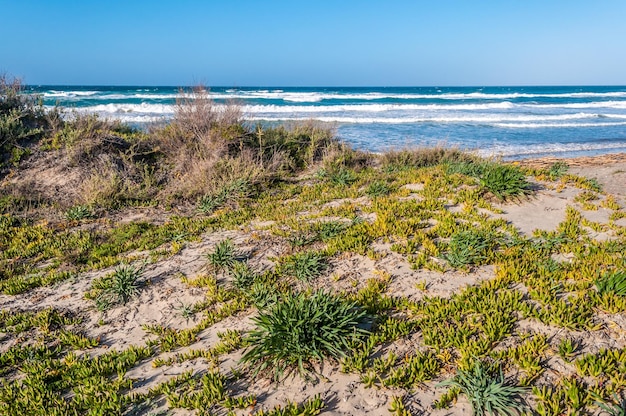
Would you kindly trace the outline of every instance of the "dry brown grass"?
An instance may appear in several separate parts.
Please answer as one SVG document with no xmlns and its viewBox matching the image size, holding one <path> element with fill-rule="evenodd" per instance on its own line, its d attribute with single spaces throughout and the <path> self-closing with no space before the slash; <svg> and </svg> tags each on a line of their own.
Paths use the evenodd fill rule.
<svg viewBox="0 0 626 416">
<path fill-rule="evenodd" d="M 52 127 L 41 141 L 39 148 L 21 167 L 18 182 L 30 176 L 35 178 L 30 188 L 51 204 L 64 208 L 79 204 L 110 208 L 132 204 L 164 203 L 168 206 L 195 204 L 200 198 L 221 192 L 234 183 L 244 183 L 252 193 L 289 174 L 320 166 L 331 166 L 357 168 L 371 162 L 368 154 L 356 151 L 338 141 L 332 126 L 312 121 L 274 127 L 248 126 L 243 120 L 240 106 L 230 103 L 224 105 L 213 103 L 206 89 L 199 87 L 190 92 L 181 92 L 173 120 L 168 124 L 142 132 L 116 121 L 107 120 L 97 116 L 75 113 L 63 116 L 59 109 L 48 115 Z M 24 187 L 12 186 L 12 190 L 24 190 Z M 22 199 L 27 195 L 15 195 Z"/>
</svg>

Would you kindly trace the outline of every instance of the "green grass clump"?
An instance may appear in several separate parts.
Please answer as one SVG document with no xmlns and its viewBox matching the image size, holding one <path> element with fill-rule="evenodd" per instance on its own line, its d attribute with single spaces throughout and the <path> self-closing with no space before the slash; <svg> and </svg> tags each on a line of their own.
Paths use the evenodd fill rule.
<svg viewBox="0 0 626 416">
<path fill-rule="evenodd" d="M 281 266 L 281 271 L 288 275 L 296 278 L 301 281 L 310 281 L 324 272 L 328 266 L 326 256 L 321 253 L 313 251 L 307 251 L 292 255 L 286 258 Z"/>
<path fill-rule="evenodd" d="M 84 219 L 92 218 L 94 215 L 92 211 L 89 206 L 85 205 L 77 205 L 72 207 L 65 212 L 65 219 L 72 221 L 78 221 Z"/>
<path fill-rule="evenodd" d="M 338 359 L 345 356 L 353 342 L 365 336 L 368 332 L 359 326 L 366 318 L 366 313 L 355 304 L 323 291 L 319 291 L 312 294 L 304 293 L 286 295 L 283 300 L 267 311 L 261 311 L 258 317 L 252 318 L 257 327 L 249 334 L 247 341 L 250 346 L 242 358 L 241 362 L 251 367 L 255 373 L 272 371 L 275 379 L 279 380 L 287 370 L 297 369 L 301 376 L 309 373 L 315 363 L 321 363 L 325 358 Z"/>
<path fill-rule="evenodd" d="M 495 243 L 493 238 L 484 232 L 476 230 L 469 230 L 467 231 L 461 231 L 453 234 L 448 244 L 447 250 L 443 257 L 452 267 L 459 268 L 464 268 L 470 265 L 480 265 L 485 263 L 489 257 L 489 251 L 495 248 Z"/>
<path fill-rule="evenodd" d="M 527 390 L 523 387 L 508 385 L 505 379 L 501 368 L 492 364 L 488 364 L 480 360 L 476 360 L 473 366 L 466 370 L 459 369 L 455 377 L 440 384 L 460 389 L 461 394 L 465 395 L 472 407 L 473 415 L 479 416 L 486 415 L 507 415 L 520 414 L 526 407 L 521 396 Z"/>
<path fill-rule="evenodd" d="M 548 171 L 548 175 L 550 179 L 554 181 L 555 180 L 559 179 L 564 176 L 567 171 L 568 171 L 569 167 L 567 163 L 560 161 L 553 163 L 550 167 Z"/>
<path fill-rule="evenodd" d="M 391 191 L 391 187 L 384 181 L 375 181 L 366 188 L 365 193 L 372 198 L 384 196 L 388 195 Z"/>
<path fill-rule="evenodd" d="M 241 290 L 249 289 L 255 282 L 257 275 L 250 267 L 246 262 L 235 262 L 232 266 L 229 272 L 233 280 L 234 286 Z"/>
<path fill-rule="evenodd" d="M 239 199 L 244 198 L 250 194 L 252 186 L 248 180 L 244 178 L 238 178 L 221 186 L 216 192 L 207 194 L 198 199 L 197 209 L 204 214 L 210 214 L 227 203 Z"/>
<path fill-rule="evenodd" d="M 500 200 L 506 200 L 512 197 L 518 197 L 528 193 L 529 185 L 523 172 L 518 168 L 510 165 L 490 164 L 485 170 L 480 177 L 480 183 L 482 187 L 494 195 Z"/>
<path fill-rule="evenodd" d="M 611 293 L 620 296 L 626 296 L 626 270 L 620 270 L 609 274 L 605 274 L 594 282 L 597 289 L 600 294 Z"/>
<path fill-rule="evenodd" d="M 225 239 L 217 243 L 213 252 L 209 253 L 207 257 L 209 265 L 219 270 L 227 270 L 233 267 L 237 260 L 236 248 L 230 239 Z"/>
<path fill-rule="evenodd" d="M 488 161 L 462 161 L 448 164 L 447 169 L 448 173 L 460 173 L 475 178 L 478 182 L 483 190 L 492 194 L 499 200 L 504 201 L 514 197 L 519 197 L 529 193 L 530 185 L 526 179 L 524 172 L 519 167 Z"/>
<path fill-rule="evenodd" d="M 120 264 L 112 274 L 95 281 L 92 286 L 92 291 L 86 295 L 95 300 L 97 308 L 102 311 L 109 309 L 113 306 L 120 304 L 125 304 L 139 293 L 140 285 L 140 280 L 142 276 L 144 267 L 138 267 L 128 264 Z"/>
</svg>

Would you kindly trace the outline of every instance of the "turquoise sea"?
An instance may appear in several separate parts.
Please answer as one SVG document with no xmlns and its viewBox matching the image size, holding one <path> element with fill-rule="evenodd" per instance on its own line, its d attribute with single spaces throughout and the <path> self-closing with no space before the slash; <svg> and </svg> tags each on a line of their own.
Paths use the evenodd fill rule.
<svg viewBox="0 0 626 416">
<path fill-rule="evenodd" d="M 506 159 L 546 156 L 576 156 L 626 152 L 626 86 L 610 87 L 552 87 L 406 87 L 380 88 L 370 87 L 348 88 L 270 88 L 256 87 L 236 88 L 212 87 L 209 92 L 217 105 L 233 100 L 241 105 L 245 119 L 252 124 L 261 123 L 265 124 L 314 119 L 332 124 L 336 129 L 337 135 L 357 148 L 375 151 L 397 148 L 443 144 L 476 151 L 486 156 L 500 156 Z M 104 117 L 121 120 L 140 127 L 167 121 L 173 115 L 175 102 L 180 93 L 178 87 L 46 86 L 30 86 L 28 91 L 43 96 L 45 106 L 59 105 L 80 112 L 97 113 Z"/>
</svg>

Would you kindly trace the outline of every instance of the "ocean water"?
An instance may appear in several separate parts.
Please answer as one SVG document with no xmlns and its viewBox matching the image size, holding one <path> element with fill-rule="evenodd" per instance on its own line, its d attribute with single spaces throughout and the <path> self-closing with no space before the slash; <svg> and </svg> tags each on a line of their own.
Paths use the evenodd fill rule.
<svg viewBox="0 0 626 416">
<path fill-rule="evenodd" d="M 419 146 L 446 145 L 474 151 L 486 156 L 498 156 L 507 159 L 547 156 L 576 156 L 626 152 L 626 87 L 488 87 L 336 88 L 210 88 L 210 95 L 219 106 L 231 100 L 241 104 L 246 122 L 268 124 L 313 119 L 328 123 L 336 128 L 337 136 L 357 148 L 377 152 L 391 149 Z M 58 105 L 80 112 L 96 113 L 107 118 L 118 119 L 139 127 L 166 121 L 172 117 L 179 88 L 173 87 L 29 86 L 30 92 L 41 95 L 46 106 Z"/>
</svg>

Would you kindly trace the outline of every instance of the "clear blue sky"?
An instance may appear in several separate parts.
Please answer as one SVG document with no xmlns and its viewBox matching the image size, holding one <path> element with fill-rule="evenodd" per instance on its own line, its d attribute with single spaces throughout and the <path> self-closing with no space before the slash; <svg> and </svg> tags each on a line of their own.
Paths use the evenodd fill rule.
<svg viewBox="0 0 626 416">
<path fill-rule="evenodd" d="M 423 0 L 257 0 L 173 0 L 169 1 L 151 0 L 0 0 L 0 72 L 19 77 L 27 84 L 124 85 L 188 85 L 200 83 L 216 86 L 338 86 L 578 85 L 626 85 L 626 0 Z"/>
</svg>

